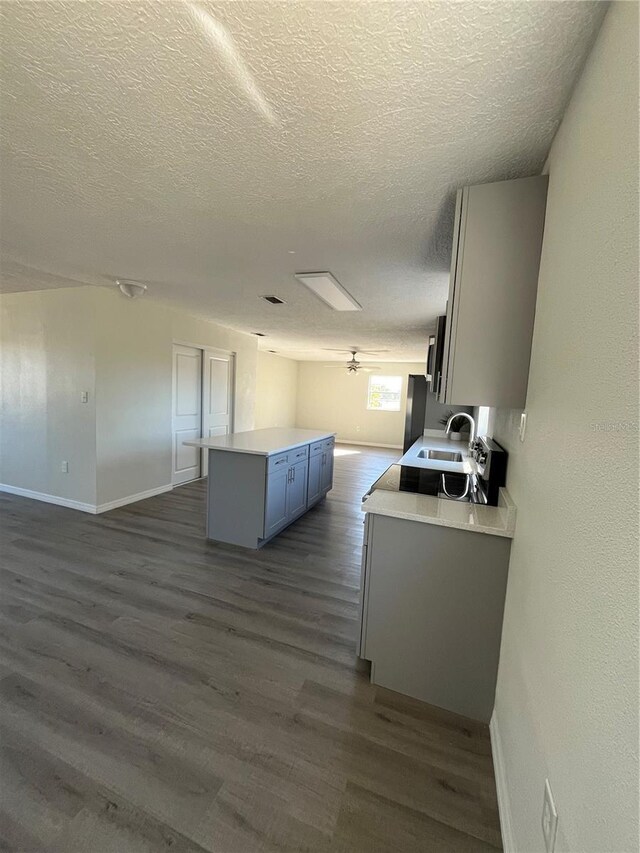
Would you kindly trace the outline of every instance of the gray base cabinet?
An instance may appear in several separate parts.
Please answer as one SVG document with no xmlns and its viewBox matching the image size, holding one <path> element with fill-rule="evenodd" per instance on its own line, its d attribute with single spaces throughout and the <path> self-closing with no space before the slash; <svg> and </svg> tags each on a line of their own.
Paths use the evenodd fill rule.
<svg viewBox="0 0 640 853">
<path fill-rule="evenodd" d="M 371 679 L 374 683 L 474 719 L 488 722 L 493 711 L 511 539 L 373 514 L 367 515 L 363 553 L 361 589 L 361 629 L 358 648 L 359 656 L 371 661 Z"/>
<path fill-rule="evenodd" d="M 255 549 L 259 548 L 289 525 L 325 496 L 332 487 L 334 439 L 332 438 L 267 457 L 259 455 L 214 449 L 209 450 L 207 525 L 207 538 L 218 541 Z"/>
<path fill-rule="evenodd" d="M 267 478 L 265 517 L 265 538 L 268 538 L 276 533 L 286 524 L 288 515 L 287 502 L 290 470 L 286 468 L 269 474 Z"/>
<path fill-rule="evenodd" d="M 322 471 L 323 469 L 321 452 L 311 456 L 309 461 L 308 486 L 307 498 L 309 503 L 313 503 L 317 501 L 321 498 L 322 490 Z"/>
</svg>

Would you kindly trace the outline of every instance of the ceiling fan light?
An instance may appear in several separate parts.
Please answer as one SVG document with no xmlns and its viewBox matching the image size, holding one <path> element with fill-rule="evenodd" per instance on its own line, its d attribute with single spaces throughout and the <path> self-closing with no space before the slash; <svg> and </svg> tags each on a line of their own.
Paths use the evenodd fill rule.
<svg viewBox="0 0 640 853">
<path fill-rule="evenodd" d="M 135 281 L 123 279 L 116 280 L 116 284 L 123 295 L 129 298 L 136 298 L 144 295 L 147 289 L 147 285 Z"/>
</svg>

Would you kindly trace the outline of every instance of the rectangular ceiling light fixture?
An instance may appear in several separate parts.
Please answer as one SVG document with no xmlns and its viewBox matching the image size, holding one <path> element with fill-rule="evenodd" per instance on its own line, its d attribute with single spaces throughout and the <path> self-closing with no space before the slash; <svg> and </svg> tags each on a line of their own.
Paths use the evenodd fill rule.
<svg viewBox="0 0 640 853">
<path fill-rule="evenodd" d="M 302 283 L 331 308 L 337 311 L 359 311 L 363 309 L 360 305 L 333 276 L 330 272 L 312 272 L 308 273 L 299 273 L 295 274 L 296 279 Z"/>
</svg>

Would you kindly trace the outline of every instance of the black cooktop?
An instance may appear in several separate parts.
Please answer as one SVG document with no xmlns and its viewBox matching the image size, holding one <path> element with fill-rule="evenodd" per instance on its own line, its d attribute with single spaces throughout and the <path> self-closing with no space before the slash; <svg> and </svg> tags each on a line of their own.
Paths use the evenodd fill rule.
<svg viewBox="0 0 640 853">
<path fill-rule="evenodd" d="M 377 490 L 396 491 L 403 491 L 462 501 L 472 501 L 470 478 L 465 474 L 445 472 L 438 470 L 393 464 L 384 473 L 372 486 L 370 492 Z"/>
</svg>

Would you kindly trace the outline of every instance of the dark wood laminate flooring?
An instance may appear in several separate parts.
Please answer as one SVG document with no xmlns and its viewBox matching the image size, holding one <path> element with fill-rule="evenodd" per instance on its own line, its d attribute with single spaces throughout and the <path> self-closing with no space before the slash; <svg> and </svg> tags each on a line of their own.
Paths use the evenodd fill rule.
<svg viewBox="0 0 640 853">
<path fill-rule="evenodd" d="M 5 494 L 0 495 L 2 579 L 0 645 L 1 757 L 0 849 L 16 851 L 217 851 L 233 853 L 256 851 L 481 851 L 501 849 L 488 728 L 372 685 L 355 655 L 362 528 L 361 494 L 397 455 L 392 451 L 340 447 L 335 462 L 335 488 L 328 498 L 258 553 L 209 543 L 204 540 L 204 485 L 201 481 L 97 517 Z"/>
</svg>

